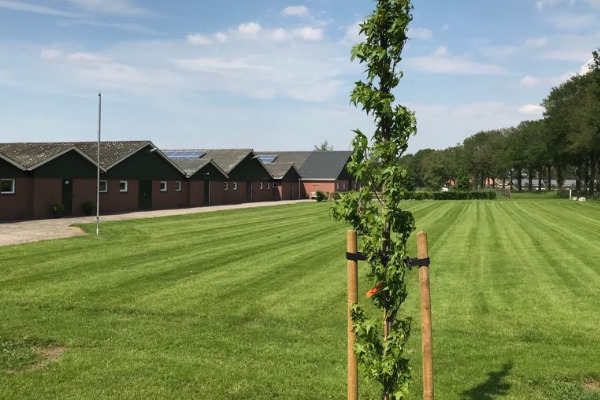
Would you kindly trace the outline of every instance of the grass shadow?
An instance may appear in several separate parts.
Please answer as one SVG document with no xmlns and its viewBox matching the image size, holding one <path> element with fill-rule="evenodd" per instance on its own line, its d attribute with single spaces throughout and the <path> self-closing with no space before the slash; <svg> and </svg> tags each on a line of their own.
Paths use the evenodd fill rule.
<svg viewBox="0 0 600 400">
<path fill-rule="evenodd" d="M 488 377 L 486 381 L 466 391 L 462 392 L 461 400 L 493 400 L 500 396 L 504 396 L 508 394 L 511 386 L 505 379 L 510 373 L 515 364 L 511 361 L 504 364 L 499 371 L 493 371 L 488 373 Z"/>
</svg>

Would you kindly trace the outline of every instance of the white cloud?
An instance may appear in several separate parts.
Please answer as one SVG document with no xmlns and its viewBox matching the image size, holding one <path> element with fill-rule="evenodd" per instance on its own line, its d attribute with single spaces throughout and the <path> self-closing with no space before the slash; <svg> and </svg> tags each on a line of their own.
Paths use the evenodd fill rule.
<svg viewBox="0 0 600 400">
<path fill-rule="evenodd" d="M 212 39 L 206 36 L 199 34 L 191 34 L 186 37 L 186 38 L 189 43 L 196 45 L 208 45 L 212 44 Z"/>
<path fill-rule="evenodd" d="M 345 45 L 346 44 L 355 44 L 364 41 L 365 35 L 360 33 L 360 25 L 363 21 L 359 21 L 346 28 L 346 32 L 344 40 Z"/>
<path fill-rule="evenodd" d="M 520 85 L 524 87 L 533 87 L 538 85 L 541 83 L 541 79 L 528 75 L 524 77 L 520 80 Z"/>
<path fill-rule="evenodd" d="M 249 70 L 264 71 L 266 72 L 273 71 L 273 68 L 262 65 L 253 65 L 242 59 L 224 60 L 213 58 L 197 58 L 193 59 L 178 59 L 173 62 L 181 68 L 188 71 L 201 72 L 226 73 L 231 70 Z"/>
<path fill-rule="evenodd" d="M 310 41 L 321 41 L 323 38 L 323 30 L 320 28 L 305 27 L 296 29 L 292 32 L 294 36 L 299 37 L 305 40 Z"/>
<path fill-rule="evenodd" d="M 308 15 L 309 11 L 307 7 L 303 6 L 289 6 L 282 10 L 282 14 L 288 16 L 304 16 Z"/>
<path fill-rule="evenodd" d="M 138 6 L 129 0 L 63 0 L 87 11 L 96 13 L 129 16 L 136 16 L 153 14 L 153 12 Z"/>
<path fill-rule="evenodd" d="M 495 59 L 505 59 L 518 53 L 521 49 L 517 46 L 499 45 L 491 45 L 489 46 L 485 46 L 480 49 L 481 53 L 487 57 Z"/>
<path fill-rule="evenodd" d="M 422 28 L 410 28 L 408 32 L 408 37 L 412 39 L 414 39 L 429 40 L 433 38 L 433 33 L 430 29 Z"/>
<path fill-rule="evenodd" d="M 449 24 L 445 24 L 440 28 L 440 32 L 444 32 L 449 30 L 450 29 L 450 25 Z"/>
<path fill-rule="evenodd" d="M 593 58 L 590 58 L 587 62 L 582 65 L 579 72 L 582 76 L 583 75 L 591 71 L 592 70 Z"/>
<path fill-rule="evenodd" d="M 44 48 L 39 54 L 42 59 L 50 63 L 62 65 L 66 70 L 70 80 L 78 80 L 80 84 L 87 85 L 91 83 L 97 88 L 101 87 L 121 89 L 138 93 L 147 93 L 155 90 L 159 91 L 181 85 L 181 80 L 176 74 L 160 69 L 143 69 L 128 64 L 117 62 L 106 56 L 87 52 L 77 52 L 67 53 L 60 50 Z"/>
<path fill-rule="evenodd" d="M 546 109 L 542 106 L 537 104 L 526 104 L 518 108 L 519 113 L 522 114 L 530 116 L 542 117 L 545 110 Z"/>
<path fill-rule="evenodd" d="M 541 11 L 542 10 L 546 8 L 547 8 L 555 7 L 559 5 L 566 4 L 573 5 L 575 2 L 575 0 L 540 0 L 536 2 L 536 8 Z"/>
<path fill-rule="evenodd" d="M 600 0 L 585 0 L 591 7 L 596 8 L 600 8 Z"/>
<path fill-rule="evenodd" d="M 548 41 L 548 37 L 540 37 L 538 38 L 530 38 L 525 41 L 525 46 L 530 47 L 541 47 L 546 45 Z"/>
<path fill-rule="evenodd" d="M 75 13 L 63 11 L 52 8 L 41 6 L 34 5 L 18 1 L 4 0 L 0 0 L 0 8 L 16 11 L 33 13 L 54 16 L 74 18 L 81 16 Z"/>
<path fill-rule="evenodd" d="M 406 63 L 421 71 L 429 73 L 438 73 L 466 75 L 503 75 L 507 72 L 496 65 L 480 63 L 470 61 L 465 58 L 451 55 L 446 47 L 443 46 L 436 49 L 434 53 L 430 56 L 407 58 Z"/>
<path fill-rule="evenodd" d="M 40 53 L 40 57 L 45 60 L 51 60 L 56 59 L 62 57 L 63 53 L 60 49 L 51 48 L 43 47 Z"/>
<path fill-rule="evenodd" d="M 575 31 L 584 31 L 593 28 L 597 26 L 597 16 L 591 13 L 585 14 L 557 13 L 547 16 L 547 22 L 557 30 L 577 32 Z"/>
<path fill-rule="evenodd" d="M 464 139 L 480 131 L 505 128 L 517 125 L 524 117 L 517 112 L 518 106 L 510 105 L 497 101 L 485 101 L 460 104 L 425 104 L 421 103 L 413 104 L 407 104 L 409 108 L 415 111 L 418 123 L 418 134 L 410 140 L 409 150 L 424 148 L 433 148 L 442 149 L 462 143 Z"/>
<path fill-rule="evenodd" d="M 221 43 L 223 43 L 227 42 L 228 38 L 226 34 L 219 32 L 214 35 L 215 39 Z"/>
<path fill-rule="evenodd" d="M 588 59 L 590 52 L 585 50 L 571 49 L 559 49 L 542 53 L 542 57 L 546 59 L 565 61 L 580 63 L 584 60 Z"/>
<path fill-rule="evenodd" d="M 276 41 L 284 41 L 290 39 L 290 35 L 287 33 L 285 29 L 281 28 L 276 28 L 278 29 L 273 30 L 272 34 L 272 38 Z"/>
<path fill-rule="evenodd" d="M 238 26 L 238 32 L 239 32 L 245 35 L 255 35 L 260 32 L 262 28 L 261 28 L 260 24 L 253 22 L 249 22 L 247 23 L 243 23 Z"/>
</svg>

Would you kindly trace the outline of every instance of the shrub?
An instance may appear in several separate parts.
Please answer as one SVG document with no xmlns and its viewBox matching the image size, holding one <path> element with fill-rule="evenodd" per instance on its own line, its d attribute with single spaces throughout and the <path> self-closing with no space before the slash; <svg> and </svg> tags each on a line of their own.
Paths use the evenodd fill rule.
<svg viewBox="0 0 600 400">
<path fill-rule="evenodd" d="M 316 192 L 317 198 L 316 197 L 317 202 L 321 202 L 327 200 L 328 197 L 326 193 L 320 190 Z"/>
<path fill-rule="evenodd" d="M 460 191 L 438 192 L 430 192 L 420 191 L 418 192 L 405 192 L 404 199 L 407 200 L 464 200 L 471 199 L 492 200 L 496 199 L 496 191 L 480 191 L 476 192 Z"/>
<path fill-rule="evenodd" d="M 91 215 L 94 210 L 95 210 L 95 204 L 89 201 L 87 202 L 85 202 L 82 204 L 82 208 L 83 212 L 87 215 Z"/>
<path fill-rule="evenodd" d="M 330 192 L 328 198 L 330 200 L 339 200 L 341 197 L 340 193 L 338 192 Z"/>
<path fill-rule="evenodd" d="M 57 217 L 64 214 L 65 208 L 63 204 L 63 203 L 60 202 L 56 202 L 51 205 L 51 211 L 54 217 Z"/>
</svg>

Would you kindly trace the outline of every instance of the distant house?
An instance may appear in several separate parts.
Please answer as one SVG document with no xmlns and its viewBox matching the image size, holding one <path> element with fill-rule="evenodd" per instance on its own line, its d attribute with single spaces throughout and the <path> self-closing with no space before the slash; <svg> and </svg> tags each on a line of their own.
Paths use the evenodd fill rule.
<svg viewBox="0 0 600 400">
<path fill-rule="evenodd" d="M 301 194 L 300 173 L 293 163 L 267 163 L 265 166 L 273 178 L 274 192 L 273 190 L 275 200 L 296 200 L 302 198 Z"/>
<path fill-rule="evenodd" d="M 220 192 L 221 200 L 211 204 L 234 204 L 248 202 L 252 202 L 269 201 L 274 199 L 273 192 L 266 189 L 267 185 L 271 189 L 272 176 L 255 154 L 252 149 L 202 149 L 197 151 L 203 153 L 194 158 L 201 160 L 210 160 L 218 166 L 225 175 L 227 179 L 221 181 L 221 191 L 211 184 L 211 189 L 215 195 Z M 181 149 L 183 150 L 165 150 L 166 154 L 172 154 L 172 152 L 185 152 L 190 150 Z M 180 157 L 176 163 L 180 164 L 184 158 Z"/>
<path fill-rule="evenodd" d="M 80 215 L 84 213 L 83 204 L 89 202 L 96 203 L 97 166 L 97 142 L 59 143 L 14 143 L 0 144 L 0 176 L 3 188 L 0 199 L 0 220 L 48 218 L 52 216 L 52 204 L 63 203 L 65 215 Z M 187 194 L 183 187 L 184 173 L 149 141 L 116 141 L 100 143 L 100 212 L 111 213 L 150 209 L 187 207 L 189 202 Z"/>
<path fill-rule="evenodd" d="M 189 206 L 193 207 L 223 204 L 223 182 L 228 181 L 228 176 L 212 159 L 204 157 L 206 152 L 199 150 L 164 150 L 163 153 L 168 157 L 185 173 L 186 179 L 185 185 L 188 185 Z"/>
<path fill-rule="evenodd" d="M 102 214 L 155 209 L 178 208 L 237 203 L 301 199 L 316 191 L 334 192 L 354 189 L 356 185 L 346 168 L 351 155 L 350 151 L 302 151 L 256 152 L 251 149 L 212 149 L 160 150 L 151 141 L 107 141 L 100 144 L 100 210 Z M 65 215 L 83 215 L 85 203 L 96 204 L 97 184 L 97 142 L 56 142 L 52 143 L 0 143 L 0 221 L 47 218 L 51 217 L 53 204 L 62 203 Z"/>
<path fill-rule="evenodd" d="M 317 191 L 332 192 L 342 192 L 351 190 L 355 188 L 355 182 L 352 176 L 347 171 L 346 166 L 350 159 L 352 153 L 349 151 L 289 151 L 285 152 L 263 151 L 256 151 L 260 159 L 268 166 L 285 165 L 291 163 L 296 167 L 300 175 L 299 183 L 300 195 L 302 199 Z"/>
<path fill-rule="evenodd" d="M 300 168 L 301 180 L 305 195 L 318 191 L 331 192 L 343 192 L 355 189 L 354 180 L 351 174 L 348 172 L 346 167 L 353 153 L 349 151 L 313 151 Z"/>
</svg>

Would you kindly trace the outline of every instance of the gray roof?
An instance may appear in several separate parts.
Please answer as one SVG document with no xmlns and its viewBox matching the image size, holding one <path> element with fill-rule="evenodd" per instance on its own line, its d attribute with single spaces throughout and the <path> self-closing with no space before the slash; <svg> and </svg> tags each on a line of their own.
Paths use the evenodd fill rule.
<svg viewBox="0 0 600 400">
<path fill-rule="evenodd" d="M 245 159 L 248 155 L 253 153 L 252 149 L 200 149 L 207 153 L 201 159 L 212 159 L 227 175 L 241 162 Z"/>
<path fill-rule="evenodd" d="M 60 143 L 2 143 L 0 146 L 0 154 L 13 161 L 13 163 L 18 164 L 22 170 L 29 170 L 43 163 L 59 156 L 75 148 L 72 144 Z"/>
<path fill-rule="evenodd" d="M 284 163 L 268 163 L 264 165 L 267 170 L 274 179 L 281 179 L 291 170 L 289 169 L 294 169 L 299 175 L 299 172 L 294 163 L 290 162 Z"/>
<path fill-rule="evenodd" d="M 352 154 L 352 151 L 312 151 L 299 170 L 303 180 L 318 179 L 335 180 L 341 175 Z"/>
<path fill-rule="evenodd" d="M 214 166 L 225 178 L 227 178 L 227 174 L 211 159 L 205 158 L 174 158 L 170 160 L 177 165 L 185 174 L 188 178 L 192 176 L 206 166 L 210 164 Z"/>
<path fill-rule="evenodd" d="M 109 169 L 127 158 L 141 149 L 149 145 L 155 147 L 150 141 L 101 141 L 100 148 L 100 166 L 105 169 Z M 71 143 L 95 161 L 97 157 L 97 142 L 77 142 Z"/>
<path fill-rule="evenodd" d="M 69 151 L 76 151 L 95 165 L 97 158 L 97 142 L 41 142 L 39 143 L 0 143 L 0 153 L 21 166 L 25 170 L 31 170 Z M 149 141 L 103 141 L 100 145 L 100 167 L 105 171 L 118 164 L 146 146 L 156 147 Z M 177 168 L 167 157 L 157 150 L 160 155 L 171 163 Z"/>
<path fill-rule="evenodd" d="M 255 154 L 259 155 L 275 155 L 278 157 L 270 164 L 287 163 L 294 163 L 297 168 L 300 168 L 305 162 L 312 152 L 313 151 L 255 151 Z"/>
</svg>

